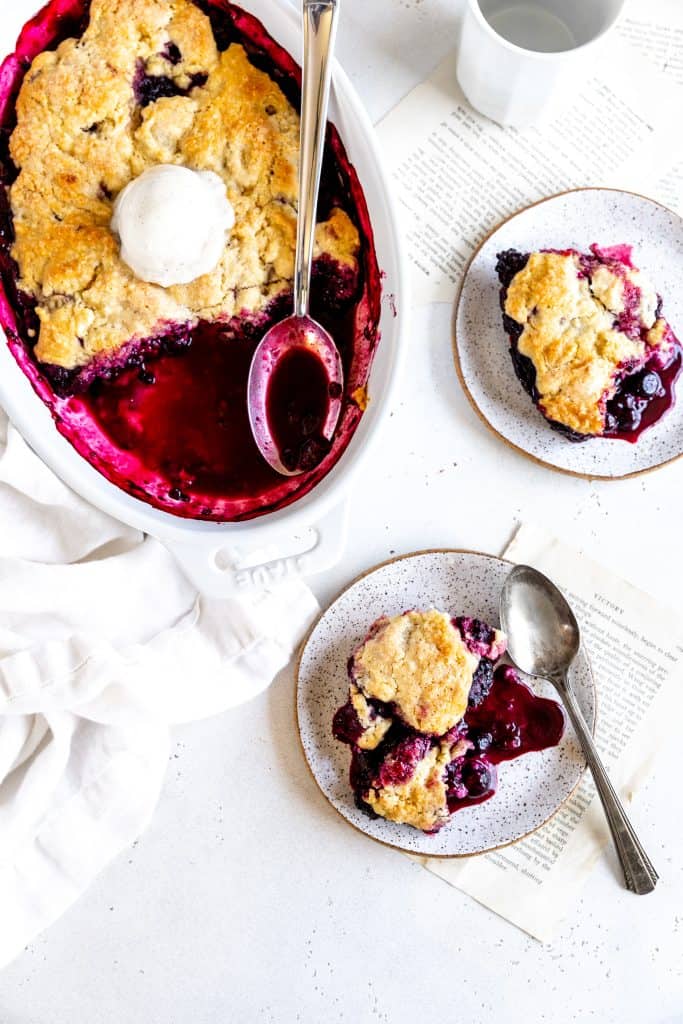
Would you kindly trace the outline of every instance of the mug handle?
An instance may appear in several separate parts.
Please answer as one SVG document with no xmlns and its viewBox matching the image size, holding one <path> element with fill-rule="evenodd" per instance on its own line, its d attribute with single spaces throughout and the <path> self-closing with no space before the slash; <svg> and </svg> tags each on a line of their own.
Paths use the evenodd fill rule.
<svg viewBox="0 0 683 1024">
<path fill-rule="evenodd" d="M 335 565 L 341 557 L 345 546 L 348 526 L 348 504 L 344 502 L 336 506 L 315 524 L 293 535 L 281 530 L 263 531 L 261 541 L 244 550 L 228 543 L 226 539 L 196 541 L 192 543 L 169 541 L 164 542 L 187 576 L 202 594 L 208 597 L 223 599 L 239 596 L 255 589 L 269 589 L 279 584 L 319 573 Z M 304 539 L 310 534 L 311 545 L 296 553 L 287 553 L 295 541 Z"/>
</svg>

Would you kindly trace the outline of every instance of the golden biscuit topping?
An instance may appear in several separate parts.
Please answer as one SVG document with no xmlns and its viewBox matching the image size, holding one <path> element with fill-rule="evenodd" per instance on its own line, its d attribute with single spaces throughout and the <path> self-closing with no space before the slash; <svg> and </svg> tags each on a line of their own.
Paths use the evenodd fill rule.
<svg viewBox="0 0 683 1024">
<path fill-rule="evenodd" d="M 69 369 L 83 367 L 99 355 L 115 352 L 130 340 L 152 337 L 171 323 L 195 324 L 199 319 L 228 319 L 236 314 L 261 311 L 275 296 L 290 288 L 293 274 L 299 130 L 299 116 L 275 82 L 252 64 L 238 43 L 219 53 L 208 18 L 189 0 L 92 0 L 89 25 L 80 40 L 70 39 L 36 57 L 26 76 L 17 101 L 17 125 L 11 137 L 11 155 L 20 172 L 9 193 L 16 235 L 13 253 L 21 274 L 19 287 L 35 297 L 42 329 L 35 349 L 38 360 Z M 213 171 L 222 179 L 237 219 L 217 268 L 187 285 L 165 288 L 139 281 L 119 257 L 119 244 L 110 227 L 115 196 L 133 179 L 160 162 Z M 327 254 L 338 263 L 355 268 L 360 244 L 358 231 L 344 211 L 336 208 L 316 232 L 316 255 Z"/>
<path fill-rule="evenodd" d="M 470 652 L 449 616 L 436 610 L 424 612 L 412 611 L 405 614 L 380 620 L 376 630 L 355 656 L 353 664 L 354 679 L 366 697 L 389 703 L 394 702 L 402 719 L 418 731 L 441 736 L 461 720 L 466 710 L 474 673 L 479 663 L 478 657 Z"/>
<path fill-rule="evenodd" d="M 618 273 L 606 265 L 598 265 L 588 274 L 575 253 L 536 252 L 531 254 L 525 267 L 514 276 L 508 287 L 504 312 L 524 328 L 517 344 L 519 352 L 534 364 L 540 406 L 547 417 L 581 434 L 600 434 L 604 431 L 606 404 L 615 393 L 622 371 L 642 364 L 658 336 L 656 316 L 657 296 L 652 287 L 639 271 L 625 267 Z M 643 329 L 643 338 L 619 329 L 617 321 L 627 308 L 627 288 L 638 297 L 637 308 L 630 309 Z"/>
</svg>

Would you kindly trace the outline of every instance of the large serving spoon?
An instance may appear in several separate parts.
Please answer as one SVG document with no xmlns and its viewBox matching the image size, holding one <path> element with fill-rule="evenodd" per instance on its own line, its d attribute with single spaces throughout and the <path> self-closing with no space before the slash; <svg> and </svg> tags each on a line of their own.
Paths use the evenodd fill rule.
<svg viewBox="0 0 683 1024">
<path fill-rule="evenodd" d="M 638 894 L 646 894 L 654 890 L 658 876 L 639 841 L 611 784 L 569 681 L 568 671 L 580 649 L 580 631 L 575 616 L 561 592 L 547 577 L 531 567 L 519 564 L 510 572 L 503 586 L 500 601 L 501 625 L 507 636 L 509 657 L 524 673 L 551 681 L 562 699 L 591 770 L 609 825 L 623 870 L 627 888 Z"/>
<path fill-rule="evenodd" d="M 331 69 L 338 18 L 338 0 L 303 0 L 304 45 L 299 172 L 299 197 L 294 282 L 294 313 L 271 328 L 262 339 L 253 356 L 248 381 L 248 410 L 251 427 L 256 443 L 267 462 L 281 475 L 292 476 L 311 468 L 310 457 L 301 463 L 290 443 L 288 451 L 280 451 L 282 439 L 276 435 L 269 409 L 269 391 L 276 374 L 286 359 L 306 361 L 318 360 L 318 378 L 327 384 L 320 422 L 314 425 L 315 437 L 308 439 L 308 451 L 314 450 L 317 439 L 321 453 L 332 439 L 340 414 L 343 391 L 343 370 L 340 354 L 330 334 L 308 314 L 316 217 L 324 148 L 331 78 Z"/>
</svg>

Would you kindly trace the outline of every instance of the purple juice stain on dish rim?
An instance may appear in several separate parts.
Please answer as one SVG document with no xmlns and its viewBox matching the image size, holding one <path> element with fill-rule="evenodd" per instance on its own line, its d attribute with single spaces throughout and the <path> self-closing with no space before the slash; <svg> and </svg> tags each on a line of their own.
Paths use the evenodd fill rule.
<svg viewBox="0 0 683 1024">
<path fill-rule="evenodd" d="M 31 298 L 16 294 L 16 270 L 10 258 L 12 220 L 6 216 L 0 227 L 3 242 L 0 320 L 7 334 L 10 349 L 40 398 L 49 408 L 58 429 L 79 453 L 111 482 L 149 504 L 182 517 L 226 521 L 246 520 L 285 506 L 307 493 L 330 471 L 348 445 L 363 413 L 351 396 L 366 385 L 379 337 L 382 288 L 369 216 L 362 188 L 335 128 L 329 126 L 321 206 L 341 205 L 353 219 L 361 234 L 360 293 L 344 313 L 334 305 L 347 288 L 343 269 L 324 257 L 315 265 L 313 290 L 323 304 L 317 318 L 335 320 L 328 326 L 345 356 L 346 391 L 340 420 L 331 449 L 317 466 L 302 476 L 288 479 L 254 470 L 255 493 L 247 495 L 249 480 L 223 481 L 234 493 L 186 489 L 180 477 L 193 478 L 193 466 L 174 466 L 167 472 L 165 452 L 161 466 L 147 467 L 132 449 L 116 443 L 129 429 L 113 415 L 114 408 L 123 408 L 120 392 L 126 391 L 131 404 L 144 403 L 136 386 L 155 387 L 139 377 L 146 358 L 153 358 L 156 381 L 164 375 L 157 371 L 170 359 L 166 334 L 131 345 L 109 362 L 92 367 L 91 375 L 112 378 L 108 386 L 118 388 L 104 419 L 95 415 L 104 404 L 101 391 L 91 399 L 87 375 L 80 381 L 84 394 L 60 394 L 75 383 L 69 373 L 56 374 L 54 383 L 32 356 L 36 322 Z M 35 55 L 86 29 L 89 12 L 89 0 L 53 0 L 23 28 L 15 52 L 0 66 L 0 160 L 5 186 L 17 175 L 8 155 L 7 142 L 15 123 L 14 104 L 26 71 Z M 275 42 L 256 18 L 226 0 L 193 0 L 210 17 L 220 49 L 235 41 L 242 43 L 254 64 L 271 74 L 293 103 L 298 103 L 301 71 L 287 52 Z M 283 315 L 290 297 L 280 295 L 262 314 L 240 317 L 214 328 L 223 339 L 239 336 L 254 348 L 269 326 Z M 207 333 L 208 325 L 168 324 L 169 337 Z M 166 56 L 173 65 L 177 53 L 169 47 Z M 171 406 L 175 408 L 175 388 L 171 388 Z M 31 332 L 25 324 L 32 319 Z"/>
</svg>

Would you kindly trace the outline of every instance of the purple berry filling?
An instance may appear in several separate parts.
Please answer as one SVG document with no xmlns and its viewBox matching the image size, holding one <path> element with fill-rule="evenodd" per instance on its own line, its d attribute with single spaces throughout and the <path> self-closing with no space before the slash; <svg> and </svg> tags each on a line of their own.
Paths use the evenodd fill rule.
<svg viewBox="0 0 683 1024">
<path fill-rule="evenodd" d="M 453 761 L 446 770 L 447 799 L 449 811 L 453 813 L 465 805 L 480 803 L 494 795 L 497 783 L 497 773 L 494 765 L 478 758 L 470 757 L 460 757 Z"/>
<path fill-rule="evenodd" d="M 189 76 L 188 86 L 182 87 L 168 76 L 151 76 L 146 73 L 144 61 L 139 61 L 134 82 L 134 90 L 137 102 L 143 109 L 163 97 L 186 96 L 195 88 L 204 86 L 208 79 L 208 74 L 200 72 L 194 73 Z"/>
<path fill-rule="evenodd" d="M 495 643 L 496 631 L 486 623 L 478 619 L 470 617 L 457 617 L 453 621 L 470 651 L 480 657 L 492 657 L 492 647 Z"/>
<path fill-rule="evenodd" d="M 470 707 L 477 707 L 487 697 L 493 684 L 494 672 L 493 662 L 486 658 L 482 658 L 474 674 L 469 696 L 468 703 Z"/>
<path fill-rule="evenodd" d="M 361 750 L 358 744 L 364 730 L 350 700 L 336 711 L 333 721 L 334 737 L 351 747 L 350 782 L 356 805 L 374 819 L 378 816 L 367 802 L 368 791 L 405 784 L 413 777 L 417 765 L 433 747 L 444 741 L 452 745 L 465 741 L 468 751 L 455 757 L 447 766 L 444 776 L 447 793 L 447 808 L 451 814 L 467 806 L 480 803 L 494 795 L 498 784 L 497 763 L 558 744 L 564 731 L 564 713 L 557 702 L 536 696 L 518 677 L 514 669 L 506 665 L 495 666 L 489 658 L 482 657 L 473 679 L 468 708 L 463 719 L 442 738 L 420 733 L 406 725 L 393 705 L 368 699 L 370 711 L 392 721 L 390 728 L 376 748 L 370 751 Z M 491 652 L 496 636 L 495 631 L 483 621 L 468 616 L 453 620 L 469 643 Z M 381 629 L 385 619 L 380 617 L 371 627 L 364 643 Z M 355 653 L 348 661 L 348 675 L 358 685 L 354 668 Z"/>
<path fill-rule="evenodd" d="M 412 777 L 419 761 L 424 758 L 432 745 L 432 738 L 419 734 L 414 734 L 399 742 L 386 753 L 381 763 L 376 781 L 380 787 L 401 785 L 409 781 Z"/>
<path fill-rule="evenodd" d="M 341 742 L 351 745 L 356 744 L 363 734 L 364 730 L 356 711 L 350 701 L 338 708 L 333 719 L 333 735 Z"/>
<path fill-rule="evenodd" d="M 683 364 L 683 351 L 674 337 L 673 354 L 663 365 L 661 354 L 657 352 L 642 366 L 635 369 L 624 368 L 614 395 L 605 404 L 605 428 L 601 436 L 636 442 L 643 431 L 658 421 L 675 403 L 674 389 Z M 542 413 L 541 397 L 536 386 L 536 372 L 533 362 L 519 351 L 518 344 L 524 328 L 504 312 L 508 289 L 513 279 L 527 264 L 530 254 L 511 249 L 498 253 L 496 271 L 501 284 L 500 297 L 504 328 L 510 340 L 510 353 L 514 370 L 524 389 Z M 630 280 L 624 278 L 624 310 L 615 319 L 614 327 L 635 340 L 644 340 L 646 330 L 639 316 L 640 291 Z M 601 247 L 593 244 L 590 255 L 576 253 L 587 277 L 600 263 L 608 263 L 615 272 L 620 267 L 633 268 L 630 246 Z M 573 442 L 584 442 L 591 436 L 579 433 L 546 417 L 550 426 Z M 660 296 L 655 314 L 658 319 L 661 315 L 662 301 Z M 574 250 L 561 250 L 569 255 Z"/>
<path fill-rule="evenodd" d="M 35 55 L 85 31 L 89 15 L 89 0 L 52 0 L 23 30 L 15 51 L 0 67 L 0 319 L 14 356 L 53 415 L 57 429 L 106 478 L 134 496 L 158 508 L 183 517 L 228 521 L 249 519 L 283 507 L 310 491 L 333 467 L 352 438 L 363 412 L 352 396 L 365 387 L 379 337 L 381 282 L 369 216 L 360 184 L 334 128 L 329 126 L 319 213 L 325 219 L 334 207 L 344 208 L 361 232 L 359 272 L 324 256 L 313 265 L 312 314 L 331 332 L 343 356 L 346 387 L 341 416 L 331 449 L 323 451 L 312 437 L 293 456 L 304 475 L 284 479 L 265 465 L 253 441 L 246 416 L 246 382 L 252 352 L 269 326 L 291 310 L 291 295 L 282 293 L 261 314 L 239 315 L 226 323 L 170 324 L 156 337 L 133 340 L 118 351 L 73 371 L 36 363 L 32 352 L 39 330 L 34 300 L 18 290 L 19 272 L 11 257 L 13 225 L 7 190 L 18 175 L 9 155 L 9 139 L 16 124 L 16 97 Z M 258 20 L 228 0 L 194 0 L 209 18 L 220 51 L 237 41 L 244 47 L 252 63 L 270 75 L 297 108 L 300 101 L 300 69 L 289 55 L 275 43 Z M 203 84 L 205 76 L 197 71 L 182 88 L 168 75 L 150 76 L 139 63 L 133 97 L 143 107 L 165 96 L 181 95 Z M 173 68 L 187 56 L 170 40 L 160 54 Z M 100 196 L 110 202 L 115 197 L 102 181 Z M 100 129 L 96 123 L 83 129 L 95 133 Z"/>
<path fill-rule="evenodd" d="M 182 54 L 178 46 L 170 40 L 166 45 L 161 53 L 161 56 L 168 61 L 171 65 L 176 66 L 182 61 Z"/>
</svg>

